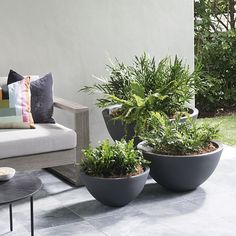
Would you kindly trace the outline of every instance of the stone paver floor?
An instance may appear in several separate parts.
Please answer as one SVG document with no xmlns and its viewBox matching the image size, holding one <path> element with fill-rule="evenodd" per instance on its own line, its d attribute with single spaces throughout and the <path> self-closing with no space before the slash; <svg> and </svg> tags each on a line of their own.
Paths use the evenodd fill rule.
<svg viewBox="0 0 236 236">
<path fill-rule="evenodd" d="M 35 235 L 42 236 L 105 236 L 179 236 L 236 236 L 236 149 L 229 147 L 225 147 L 221 160 L 215 172 L 209 179 L 209 180 L 196 190 L 188 193 L 174 193 L 166 190 L 157 184 L 150 178 L 141 194 L 135 201 L 124 207 L 120 208 L 113 208 L 104 206 L 95 200 L 87 191 L 85 187 L 75 188 L 63 182 L 56 177 L 43 170 L 33 172 L 43 181 L 44 187 L 37 195 L 35 201 Z M 9 233 L 9 218 L 7 206 L 1 206 L 0 211 L 0 235 L 19 236 L 25 236 L 30 235 L 29 201 L 25 200 L 14 204 L 13 211 L 15 228 L 13 233 Z"/>
</svg>

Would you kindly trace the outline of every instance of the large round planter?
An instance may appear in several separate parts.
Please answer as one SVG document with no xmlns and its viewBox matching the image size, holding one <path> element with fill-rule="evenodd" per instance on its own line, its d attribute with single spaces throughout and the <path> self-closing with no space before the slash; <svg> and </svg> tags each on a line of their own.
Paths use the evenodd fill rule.
<svg viewBox="0 0 236 236">
<path fill-rule="evenodd" d="M 136 147 L 138 143 L 142 141 L 137 137 L 135 137 L 135 133 L 134 130 L 135 124 L 129 124 L 125 125 L 121 120 L 114 120 L 114 119 L 111 114 L 112 110 L 121 107 L 120 105 L 116 105 L 118 106 L 113 106 L 109 108 L 104 109 L 102 112 L 105 123 L 108 131 L 111 137 L 114 141 L 116 140 L 120 141 L 123 138 L 125 138 L 127 142 L 128 141 L 134 138 L 134 144 Z M 190 117 L 192 117 L 193 119 L 197 119 L 198 115 L 199 112 L 197 108 L 189 108 L 190 112 L 189 111 Z M 186 119 L 186 117 L 182 117 L 180 122 L 184 122 Z"/>
<path fill-rule="evenodd" d="M 222 144 L 217 142 L 213 142 L 217 149 L 209 153 L 195 155 L 181 156 L 166 155 L 153 153 L 151 148 L 144 145 L 146 143 L 142 142 L 138 145 L 138 149 L 142 150 L 145 159 L 151 161 L 150 168 L 150 174 L 153 179 L 162 186 L 175 191 L 186 191 L 195 189 L 209 178 L 214 171 L 219 161 L 223 148 Z"/>
<path fill-rule="evenodd" d="M 149 174 L 149 167 L 146 167 L 144 172 L 138 175 L 129 177 L 119 178 L 105 178 L 89 176 L 82 172 L 81 175 L 82 180 L 90 193 L 95 199 L 99 201 L 105 205 L 116 207 L 120 207 L 126 205 L 137 197 L 143 189 Z"/>
</svg>

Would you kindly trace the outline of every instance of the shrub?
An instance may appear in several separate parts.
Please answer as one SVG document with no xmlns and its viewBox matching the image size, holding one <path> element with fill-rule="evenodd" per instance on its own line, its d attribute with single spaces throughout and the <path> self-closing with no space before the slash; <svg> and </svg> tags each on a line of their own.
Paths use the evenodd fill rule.
<svg viewBox="0 0 236 236">
<path fill-rule="evenodd" d="M 168 117 L 159 113 L 155 113 L 153 112 L 147 123 L 146 127 L 142 130 L 141 137 L 144 141 L 145 140 L 147 145 L 153 148 L 154 152 L 163 154 L 180 155 L 184 155 L 194 153 L 201 153 L 203 150 L 208 148 L 211 140 L 217 137 L 219 131 L 218 129 L 218 125 L 212 126 L 206 123 L 200 124 L 190 118 L 188 118 L 184 123 L 180 123 L 181 114 L 178 114 L 175 120 L 170 121 Z"/>
<path fill-rule="evenodd" d="M 85 157 L 80 164 L 82 171 L 89 175 L 93 176 L 106 177 L 121 177 L 126 176 L 135 175 L 143 171 L 143 167 L 149 163 L 143 158 L 143 157 L 141 152 L 134 149 L 133 140 L 129 141 L 128 144 L 125 140 L 120 141 L 116 141 L 112 146 L 107 139 L 101 143 L 100 147 L 94 148 L 90 147 L 84 150 L 83 151 Z"/>
<path fill-rule="evenodd" d="M 202 75 L 209 84 L 209 87 L 203 92 L 199 91 L 196 97 L 196 104 L 199 109 L 203 111 L 215 111 L 219 108 L 226 107 L 231 107 L 236 105 L 236 40 L 236 31 L 228 31 L 226 32 L 220 32 L 216 34 L 212 35 L 212 40 L 208 42 L 202 47 L 202 51 L 198 56 L 198 60 L 201 60 L 202 64 Z"/>
<path fill-rule="evenodd" d="M 195 0 L 195 46 L 196 62 L 202 62 L 202 78 L 205 82 L 205 90 L 200 90 L 196 97 L 196 105 L 201 113 L 215 113 L 221 108 L 225 108 L 234 107 L 236 104 L 236 73 L 235 65 L 236 59 L 236 35 L 235 28 L 236 30 L 235 12 L 236 2 L 233 0 L 221 1 L 223 0 Z"/>
</svg>

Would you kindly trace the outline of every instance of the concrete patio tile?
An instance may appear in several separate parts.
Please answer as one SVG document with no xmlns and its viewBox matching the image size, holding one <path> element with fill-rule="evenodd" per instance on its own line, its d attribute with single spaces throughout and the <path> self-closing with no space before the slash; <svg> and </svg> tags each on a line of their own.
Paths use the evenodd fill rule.
<svg viewBox="0 0 236 236">
<path fill-rule="evenodd" d="M 53 197 L 62 203 L 65 207 L 75 204 L 83 202 L 95 200 L 94 198 L 88 191 L 85 187 L 81 187 L 77 188 L 71 188 L 66 191 L 63 191 L 53 194 Z"/>
<path fill-rule="evenodd" d="M 148 206 L 142 207 L 141 206 L 140 211 L 151 217 L 153 217 L 158 218 L 161 223 L 165 218 L 176 217 L 184 215 L 188 215 L 190 214 L 194 215 L 196 210 L 199 208 L 202 203 L 201 201 L 199 204 L 199 205 L 193 203 L 189 201 L 183 201 L 179 202 L 175 202 L 171 203 L 167 202 L 149 204 Z"/>
<path fill-rule="evenodd" d="M 13 236 L 21 236 L 25 235 L 26 236 L 28 234 L 28 230 L 14 217 L 13 218 L 13 232 L 10 231 L 10 221 L 8 207 L 7 205 L 6 208 L 1 208 L 0 211 L 0 236 L 8 236 L 6 235 Z"/>
<path fill-rule="evenodd" d="M 221 192 L 236 193 L 236 180 L 235 182 L 236 177 L 236 173 L 235 169 L 236 165 L 236 158 L 234 159 L 221 159 L 215 173 L 211 176 L 206 184 L 209 182 L 214 184 L 215 186 L 215 191 L 216 193 L 220 191 Z"/>
<path fill-rule="evenodd" d="M 169 228 L 170 231 L 175 232 L 169 235 L 178 236 L 212 236 L 210 235 L 217 236 L 234 236 L 236 231 L 236 226 L 230 222 L 226 220 L 222 219 L 217 216 L 216 217 L 212 217 L 208 216 L 207 212 L 205 212 L 205 215 L 200 217 L 198 214 L 182 215 L 175 217 L 166 218 L 162 220 L 162 224 Z"/>
<path fill-rule="evenodd" d="M 38 229 L 46 228 L 61 225 L 69 224 L 82 221 L 82 218 L 80 217 L 69 209 L 64 207 L 62 203 L 52 196 L 48 195 L 43 189 L 36 196 L 34 200 L 34 206 L 35 224 L 35 228 Z M 13 208 L 13 215 L 20 223 L 26 227 L 29 227 L 30 223 L 30 203 L 29 199 L 24 199 L 26 200 L 14 203 Z"/>
<path fill-rule="evenodd" d="M 36 211 L 35 214 L 35 230 L 40 229 L 47 228 L 74 223 L 80 222 L 84 220 L 83 219 L 68 209 L 63 207 L 61 208 L 56 208 L 52 210 L 46 210 Z M 19 212 L 14 215 L 14 216 L 17 220 L 19 222 L 26 228 L 30 226 L 30 216 L 29 212 Z"/>
<path fill-rule="evenodd" d="M 166 189 L 155 182 L 153 183 L 146 184 L 143 190 L 136 200 L 132 203 L 139 204 L 147 204 L 155 202 L 163 202 L 168 203 L 185 201 L 191 199 L 198 198 L 199 196 L 203 196 L 205 195 L 205 191 L 204 189 L 200 187 L 194 191 L 182 192 L 174 192 L 167 189 Z"/>
<path fill-rule="evenodd" d="M 91 219 L 98 218 L 111 215 L 120 213 L 121 212 L 125 213 L 125 212 L 129 211 L 127 207 L 127 206 L 119 208 L 117 208 L 106 206 L 102 204 L 94 199 L 95 200 L 91 200 L 83 202 L 79 202 L 76 204 L 75 204 L 68 206 L 68 208 L 84 219 Z"/>
<path fill-rule="evenodd" d="M 107 236 L 101 232 L 94 227 L 90 224 L 88 222 L 82 221 L 82 222 L 71 224 L 60 226 L 55 227 L 46 229 L 43 229 L 36 232 L 41 236 L 50 236 L 54 235 L 61 236 Z"/>
<path fill-rule="evenodd" d="M 108 217 L 90 220 L 88 221 L 94 226 L 108 235 L 113 236 L 155 236 L 159 235 L 164 236 L 207 236 L 211 235 L 218 236 L 231 236 L 235 235 L 235 226 L 231 223 L 221 219 L 220 218 L 216 219 L 209 220 L 207 216 L 204 218 L 199 218 L 196 216 L 195 218 L 193 214 L 189 215 L 187 214 L 179 215 L 179 214 L 175 216 L 166 214 L 165 216 L 148 216 L 145 214 L 139 213 L 141 214 L 118 215 L 110 216 Z"/>
<path fill-rule="evenodd" d="M 229 145 L 224 145 L 223 144 L 224 148 L 221 158 L 223 159 L 227 159 L 232 160 L 236 158 L 236 149 L 235 147 L 227 146 Z"/>
<path fill-rule="evenodd" d="M 198 218 L 203 220 L 206 215 L 208 218 L 215 219 L 223 219 L 236 225 L 236 194 L 229 194 L 221 193 L 223 194 L 218 194 L 214 196 L 212 195 L 205 198 L 200 207 L 196 209 L 195 214 Z M 192 201 L 192 203 L 197 205 L 199 200 L 200 201 L 202 200 L 200 199 L 196 199 Z"/>
<path fill-rule="evenodd" d="M 61 192 L 67 191 L 73 189 L 77 189 L 66 182 L 63 181 L 59 179 L 54 175 L 50 173 L 47 171 L 42 171 L 38 170 L 40 171 L 33 171 L 32 175 L 33 174 L 40 178 L 43 184 L 43 190 L 44 190 L 49 194 L 51 195 L 60 193 Z"/>
<path fill-rule="evenodd" d="M 129 214 L 133 212 L 141 212 L 149 214 L 157 214 L 160 216 L 175 214 L 182 214 L 195 211 L 201 205 L 204 200 L 206 193 L 204 189 L 200 187 L 194 191 L 181 193 L 172 192 L 162 187 L 156 183 L 152 182 L 147 184 L 141 194 L 134 201 L 123 207 L 119 208 L 115 208 L 103 205 L 94 199 L 86 201 L 79 202 L 66 206 L 80 216 L 85 219 L 94 219 L 114 215 L 120 215 Z M 196 198 L 198 204 L 191 202 Z"/>
<path fill-rule="evenodd" d="M 44 236 L 56 234 L 59 236 L 105 236 L 212 236 L 236 236 L 236 149 L 226 147 L 220 162 L 212 176 L 196 190 L 188 192 L 172 192 L 160 186 L 153 179 L 149 178 L 141 194 L 132 203 L 120 208 L 115 208 L 102 205 L 92 197 L 85 187 L 77 188 L 67 184 L 46 171 L 43 170 L 31 172 L 43 180 L 44 187 L 36 194 L 34 199 L 36 236 Z M 9 233 L 9 214 L 7 205 L 0 206 L 0 219 L 5 219 L 0 221 L 0 236 L 26 236 L 30 235 L 30 210 L 29 198 L 21 201 L 14 203 L 13 208 L 14 224 L 15 228 L 14 232 Z"/>
<path fill-rule="evenodd" d="M 168 236 L 173 235 L 174 231 L 169 229 L 167 226 L 160 223 L 157 218 L 150 217 L 140 212 L 130 212 L 130 214 L 117 214 L 110 216 L 104 217 L 97 219 L 92 219 L 87 221 L 103 232 L 107 235 L 112 236 L 148 236 Z"/>
<path fill-rule="evenodd" d="M 13 232 L 10 232 L 10 224 L 9 209 L 9 205 L 7 204 L 0 206 L 0 236 L 6 236 L 4 235 L 15 236 L 20 236 L 27 235 L 28 231 L 21 222 L 17 220 L 14 213 L 13 214 Z"/>
<path fill-rule="evenodd" d="M 44 190 L 40 190 L 34 197 L 34 207 L 35 211 L 50 210 L 52 210 L 56 208 L 61 206 L 61 203 L 56 199 L 52 196 L 48 195 Z M 21 212 L 30 211 L 30 199 L 28 198 L 25 199 L 17 202 L 16 201 L 13 205 L 13 211 L 16 212 Z"/>
</svg>

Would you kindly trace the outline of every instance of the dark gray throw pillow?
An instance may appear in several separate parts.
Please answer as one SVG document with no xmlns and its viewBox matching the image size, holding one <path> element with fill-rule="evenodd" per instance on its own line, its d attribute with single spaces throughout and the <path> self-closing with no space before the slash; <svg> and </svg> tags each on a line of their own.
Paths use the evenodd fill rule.
<svg viewBox="0 0 236 236">
<path fill-rule="evenodd" d="M 31 81 L 30 85 L 31 95 L 31 112 L 33 117 L 34 123 L 55 123 L 55 120 L 52 118 L 53 114 L 53 94 L 52 90 L 53 80 L 52 75 L 53 74 L 49 73 L 45 75 L 45 76 L 34 81 Z M 8 84 L 10 84 L 19 81 L 25 78 L 12 70 L 10 70 L 8 77 Z"/>
<path fill-rule="evenodd" d="M 53 81 L 52 74 L 50 73 L 41 78 L 31 82 L 30 86 L 31 94 L 31 112 L 35 123 L 55 123 L 55 120 L 52 118 L 53 114 L 53 98 L 52 89 Z"/>
<path fill-rule="evenodd" d="M 20 81 L 23 79 L 24 79 L 24 77 L 16 72 L 12 70 L 11 69 L 8 75 L 7 85 Z"/>
</svg>

